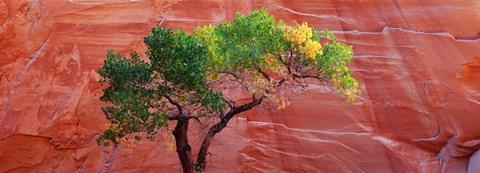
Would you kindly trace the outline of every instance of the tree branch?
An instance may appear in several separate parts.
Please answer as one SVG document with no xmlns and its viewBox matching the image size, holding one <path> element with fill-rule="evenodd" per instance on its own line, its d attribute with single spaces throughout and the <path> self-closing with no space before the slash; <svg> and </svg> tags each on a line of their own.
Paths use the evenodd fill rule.
<svg viewBox="0 0 480 173">
<path fill-rule="evenodd" d="M 168 95 L 164 95 L 170 103 L 176 106 L 178 110 L 180 115 L 183 114 L 182 106 L 178 103 L 171 99 Z"/>
<path fill-rule="evenodd" d="M 167 120 L 178 120 L 178 116 L 173 117 L 167 116 Z"/>
<path fill-rule="evenodd" d="M 219 73 L 222 73 L 232 75 L 233 78 L 247 91 L 250 91 L 248 87 L 242 83 L 241 78 L 234 73 L 230 71 L 224 71 Z"/>
<path fill-rule="evenodd" d="M 258 66 L 257 67 L 257 71 L 261 74 L 263 74 L 261 75 L 269 81 L 271 80 L 270 76 L 265 72 Z"/>
<path fill-rule="evenodd" d="M 211 143 L 211 141 L 215 135 L 225 128 L 231 118 L 237 114 L 251 109 L 261 103 L 264 97 L 263 95 L 262 97 L 261 97 L 257 99 L 255 98 L 250 102 L 237 107 L 235 107 L 228 112 L 225 116 L 221 118 L 220 122 L 217 123 L 210 128 L 208 132 L 203 141 L 198 154 L 197 161 L 195 165 L 196 167 L 196 171 L 201 172 L 205 171 L 206 163 L 206 157 L 208 153 L 208 149 Z"/>
<path fill-rule="evenodd" d="M 222 100 L 227 103 L 228 107 L 229 105 L 229 108 L 233 109 L 234 107 L 235 102 L 234 104 L 234 102 L 230 100 L 225 98 L 226 97 L 222 97 Z"/>
</svg>

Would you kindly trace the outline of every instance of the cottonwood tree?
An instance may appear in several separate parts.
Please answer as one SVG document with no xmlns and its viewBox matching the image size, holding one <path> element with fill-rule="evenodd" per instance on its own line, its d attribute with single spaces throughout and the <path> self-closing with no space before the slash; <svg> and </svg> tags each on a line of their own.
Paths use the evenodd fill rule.
<svg viewBox="0 0 480 173">
<path fill-rule="evenodd" d="M 350 62 L 353 53 L 351 47 L 337 41 L 331 32 L 325 30 L 319 34 L 305 23 L 288 26 L 268 14 L 265 9 L 251 11 L 250 15 L 246 17 L 238 13 L 233 21 L 211 26 L 198 26 L 192 33 L 164 28 L 153 28 L 151 35 L 143 40 L 148 47 L 147 54 L 149 61 L 142 61 L 136 52 L 125 58 L 113 51 L 109 51 L 103 66 L 99 70 L 99 74 L 103 77 L 100 82 L 107 85 L 101 100 L 110 104 L 102 109 L 110 123 L 98 139 L 99 145 L 122 144 L 147 138 L 153 140 L 160 129 L 168 129 L 168 121 L 176 122 L 173 134 L 179 159 L 184 173 L 205 172 L 208 150 L 215 135 L 223 130 L 234 116 L 258 106 L 263 102 L 268 101 L 277 105 L 280 109 L 289 104 L 284 94 L 291 88 L 304 88 L 312 82 L 330 87 L 333 91 L 351 100 L 358 96 L 357 81 L 351 76 L 351 72 L 346 65 Z M 189 124 L 192 120 L 209 126 L 195 159 L 188 139 Z M 240 88 L 251 100 L 240 102 L 224 93 L 232 88 Z M 319 41 L 321 36 L 323 45 Z"/>
</svg>

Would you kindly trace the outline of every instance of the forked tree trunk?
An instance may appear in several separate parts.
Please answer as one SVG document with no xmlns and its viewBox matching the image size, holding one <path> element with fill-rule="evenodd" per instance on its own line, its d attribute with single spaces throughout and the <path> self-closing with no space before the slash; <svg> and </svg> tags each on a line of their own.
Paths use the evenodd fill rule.
<svg viewBox="0 0 480 173">
<path fill-rule="evenodd" d="M 188 117 L 187 117 L 183 115 L 179 115 L 177 122 L 177 124 L 173 132 L 174 138 L 175 136 L 176 146 L 177 151 L 182 167 L 184 173 L 194 173 L 194 166 L 192 158 L 191 149 L 191 148 L 188 141 L 188 127 L 189 121 Z"/>
<path fill-rule="evenodd" d="M 214 136 L 224 128 L 228 122 L 228 120 L 225 121 L 223 120 L 221 121 L 210 128 L 202 143 L 201 148 L 200 148 L 195 168 L 196 172 L 204 172 L 206 167 L 206 157 L 208 153 L 208 149 Z"/>
<path fill-rule="evenodd" d="M 225 128 L 228 123 L 232 117 L 239 113 L 249 110 L 258 105 L 262 102 L 263 98 L 259 98 L 261 99 L 255 99 L 251 102 L 243 105 L 239 107 L 235 107 L 224 116 L 221 120 L 221 121 L 216 124 L 210 128 L 202 143 L 201 147 L 200 147 L 195 168 L 196 173 L 197 172 L 205 172 L 206 164 L 206 157 L 208 153 L 208 149 L 214 136 Z"/>
</svg>

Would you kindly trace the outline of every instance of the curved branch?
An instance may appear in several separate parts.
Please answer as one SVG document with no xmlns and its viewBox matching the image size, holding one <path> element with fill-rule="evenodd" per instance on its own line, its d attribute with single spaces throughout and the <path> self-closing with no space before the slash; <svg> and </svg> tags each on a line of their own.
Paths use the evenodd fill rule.
<svg viewBox="0 0 480 173">
<path fill-rule="evenodd" d="M 203 141 L 199 151 L 196 164 L 196 168 L 195 168 L 197 172 L 202 172 L 205 170 L 206 164 L 206 157 L 208 153 L 208 149 L 214 136 L 225 128 L 231 118 L 237 114 L 251 109 L 258 105 L 260 105 L 264 97 L 263 95 L 262 97 L 261 97 L 257 99 L 255 98 L 250 102 L 237 107 L 235 107 L 227 113 L 225 115 L 221 120 L 210 128 L 208 132 Z"/>
<path fill-rule="evenodd" d="M 222 100 L 227 103 L 228 107 L 229 105 L 229 108 L 233 109 L 234 107 L 235 102 L 234 104 L 234 102 L 230 100 L 225 98 L 226 97 L 222 97 Z"/>
<path fill-rule="evenodd" d="M 184 114 L 183 113 L 183 110 L 181 105 L 173 100 L 167 95 L 164 95 L 170 103 L 176 106 L 178 110 L 180 115 Z"/>
<path fill-rule="evenodd" d="M 221 73 L 231 75 L 234 79 L 235 80 L 247 91 L 249 91 L 249 88 L 245 85 L 244 84 L 243 82 L 242 84 L 241 78 L 233 72 L 229 71 L 223 71 L 219 73 Z"/>
<path fill-rule="evenodd" d="M 300 79 L 308 78 L 313 78 L 318 80 L 324 83 L 328 83 L 327 82 L 326 80 L 322 78 L 317 75 L 304 75 L 292 74 L 292 77 L 295 78 L 302 78 Z"/>
<path fill-rule="evenodd" d="M 257 65 L 257 71 L 261 74 L 262 74 L 263 77 L 269 81 L 271 80 L 270 76 L 259 67 Z"/>
<path fill-rule="evenodd" d="M 284 77 L 283 79 L 278 82 L 278 83 L 274 85 L 274 87 L 278 87 L 282 85 L 286 80 Z"/>
</svg>

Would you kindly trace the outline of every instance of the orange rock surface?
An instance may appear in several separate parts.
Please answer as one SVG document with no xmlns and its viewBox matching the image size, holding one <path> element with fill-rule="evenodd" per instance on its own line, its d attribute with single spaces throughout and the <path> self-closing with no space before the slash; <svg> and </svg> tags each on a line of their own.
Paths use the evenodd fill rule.
<svg viewBox="0 0 480 173">
<path fill-rule="evenodd" d="M 293 20 L 308 23 L 320 29 L 327 28 L 333 31 L 341 41 L 352 45 L 356 54 L 351 65 L 355 76 L 365 88 L 360 99 L 350 103 L 322 88 L 313 88 L 300 93 L 285 110 L 268 110 L 260 108 L 243 114 L 216 137 L 211 150 L 208 172 L 426 172 L 480 172 L 480 78 L 479 61 L 480 51 L 480 3 L 475 0 L 421 0 L 342 1 L 324 0 L 319 1 L 296 0 L 211 1 L 187 0 L 1 0 L 0 8 L 0 172 L 171 172 L 180 171 L 180 165 L 175 152 L 168 149 L 162 142 L 166 135 L 153 142 L 146 142 L 132 149 L 126 147 L 112 148 L 97 147 L 96 140 L 106 121 L 100 107 L 104 104 L 98 100 L 101 93 L 96 70 L 103 62 L 108 49 L 114 49 L 125 54 L 135 50 L 141 52 L 145 50 L 142 40 L 154 26 L 183 28 L 189 31 L 195 26 L 233 19 L 235 11 L 246 13 L 264 6 L 272 14 L 289 23 Z M 194 152 L 199 141 L 193 137 Z"/>
</svg>

